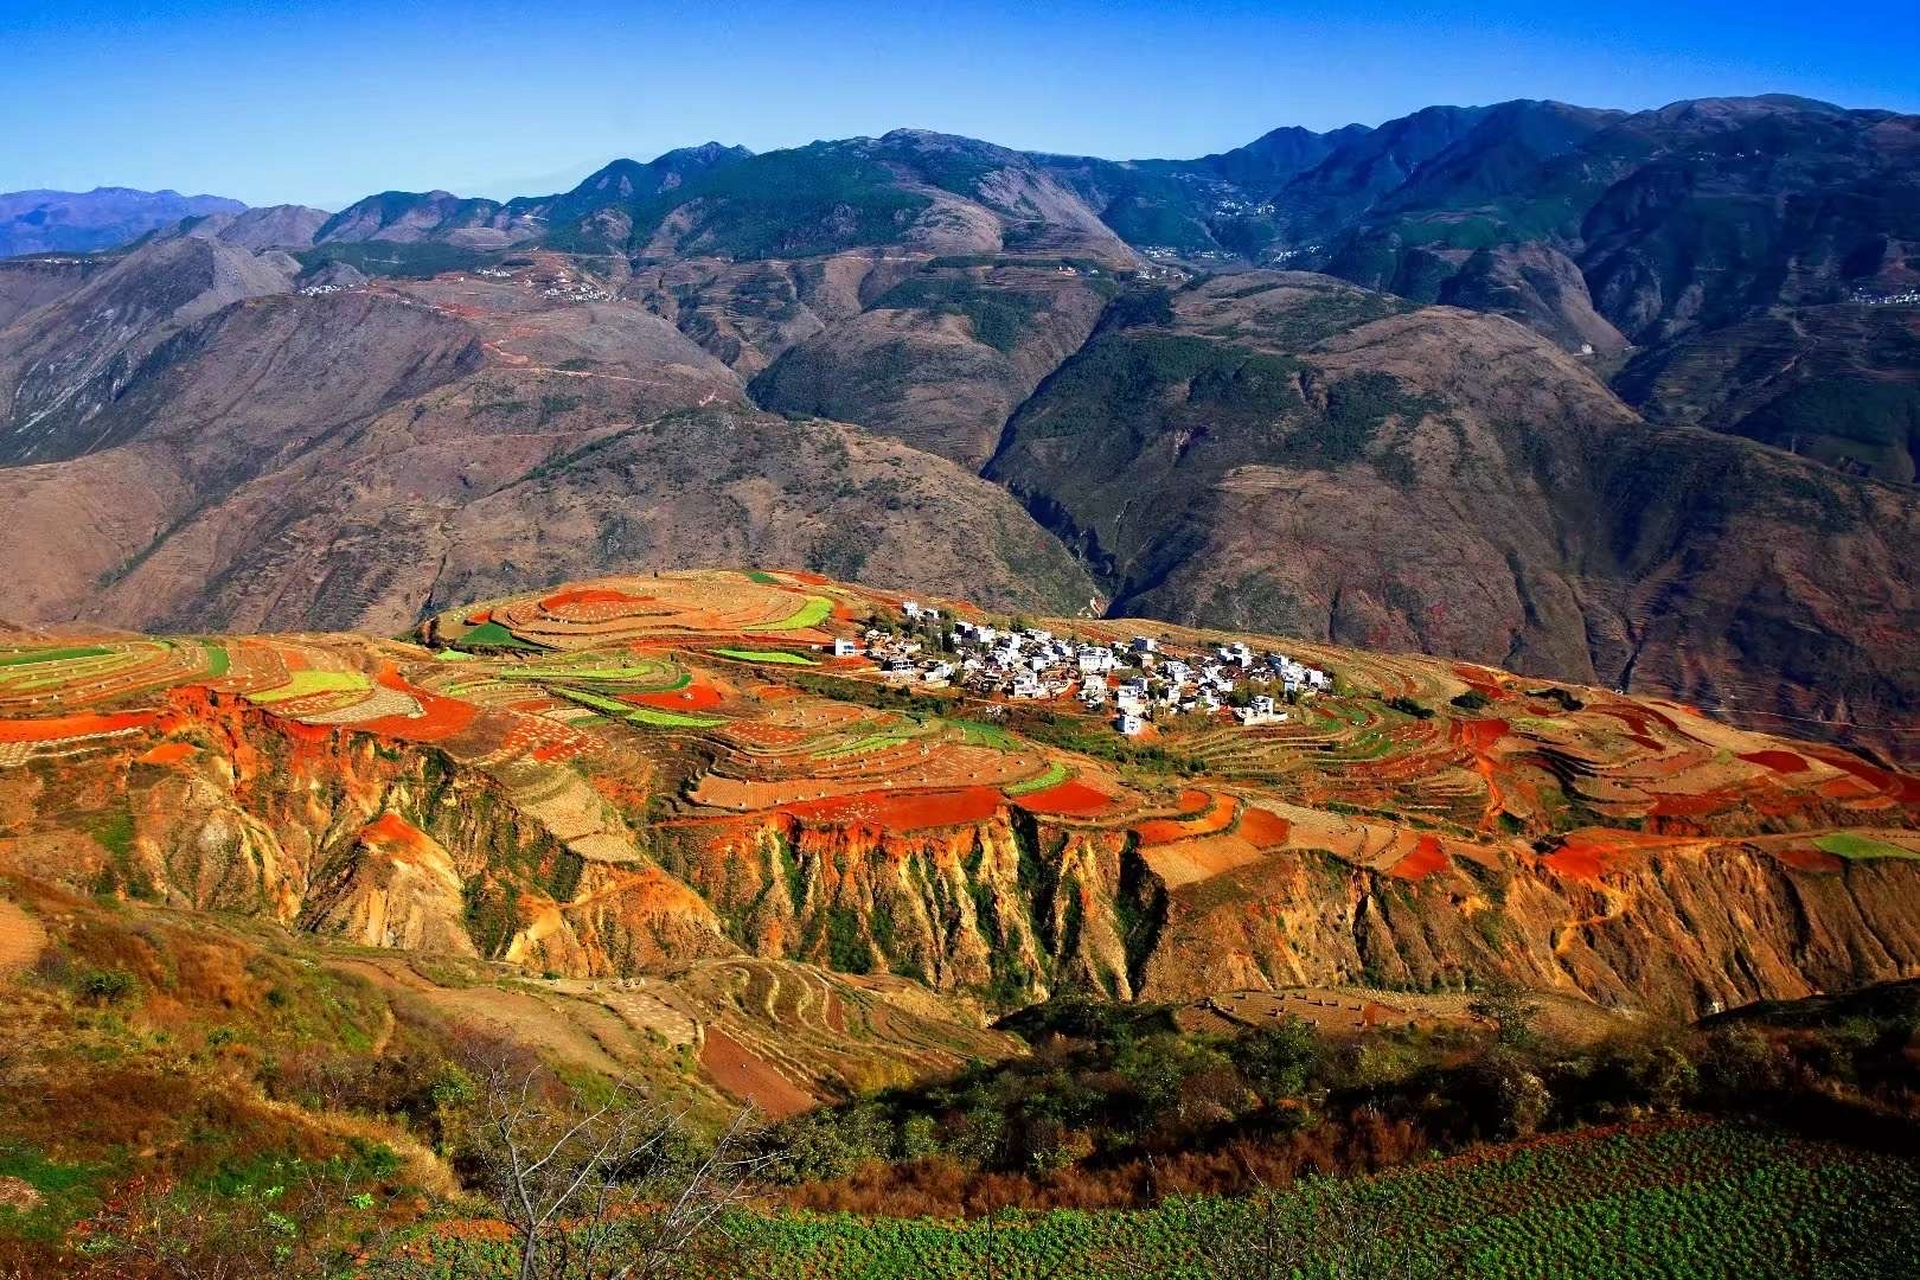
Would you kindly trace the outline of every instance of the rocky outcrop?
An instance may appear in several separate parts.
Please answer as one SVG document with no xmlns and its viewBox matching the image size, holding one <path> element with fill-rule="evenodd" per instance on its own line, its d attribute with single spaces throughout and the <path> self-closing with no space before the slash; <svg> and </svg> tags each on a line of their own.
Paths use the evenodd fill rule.
<svg viewBox="0 0 1920 1280">
<path fill-rule="evenodd" d="M 335 934 L 362 945 L 473 955 L 477 950 L 461 919 L 463 914 L 462 881 L 446 848 L 394 813 L 385 813 L 361 830 L 344 858 L 337 860 L 338 878 L 334 885 L 317 885 L 303 913 L 303 924 L 317 931 Z"/>
<path fill-rule="evenodd" d="M 542 819 L 518 806 L 510 790 L 481 769 L 459 766 L 439 751 L 280 720 L 237 700 L 190 689 L 176 691 L 151 736 L 45 775 L 16 770 L 0 775 L 0 864 L 81 891 L 120 891 L 186 908 L 244 912 L 371 945 L 490 956 L 536 968 L 591 975 L 656 969 L 738 950 L 723 938 L 717 916 L 691 889 L 644 860 L 614 865 L 584 860 Z"/>
<path fill-rule="evenodd" d="M 1276 852 L 1214 875 L 1172 884 L 1156 874 L 1127 831 L 1045 820 L 1003 803 L 976 819 L 916 830 L 774 811 L 736 820 L 674 820 L 599 840 L 605 856 L 581 856 L 552 816 L 489 773 L 431 749 L 277 719 L 241 700 L 195 688 L 177 691 L 149 731 L 110 742 L 52 769 L 0 769 L 0 865 L 86 892 L 122 892 L 187 908 L 246 912 L 365 945 L 482 956 L 540 971 L 586 977 L 679 972 L 705 959 L 743 953 L 918 980 L 933 991 L 1003 1009 L 1071 991 L 1121 1000 L 1188 1000 L 1222 990 L 1354 983 L 1395 989 L 1456 990 L 1494 973 L 1624 1010 L 1689 1017 L 1719 1007 L 1920 975 L 1920 864 L 1898 858 L 1856 862 L 1818 855 L 1796 860 L 1778 837 L 1631 835 L 1593 865 L 1537 856 L 1521 844 L 1407 879 L 1310 849 Z"/>
<path fill-rule="evenodd" d="M 916 978 L 940 990 L 976 992 L 1003 1006 L 1075 988 L 1125 999 L 1133 994 L 1122 921 L 1129 913 L 1119 905 L 1121 837 L 1038 826 L 1015 811 L 1003 810 L 981 824 L 902 834 L 860 824 L 809 824 L 786 815 L 729 825 L 716 837 L 697 828 L 668 831 L 668 866 L 714 902 L 734 940 L 758 954 L 799 958 L 854 972 L 889 972 Z"/>
<path fill-rule="evenodd" d="M 1276 858 L 1171 896 L 1164 933 L 1146 965 L 1140 996 L 1151 999 L 1190 999 L 1223 989 L 1356 983 L 1414 990 L 1458 989 L 1471 977 L 1501 974 L 1533 988 L 1556 989 L 1617 1009 L 1688 1017 L 1757 999 L 1788 998 L 1920 974 L 1920 925 L 1912 911 L 1920 874 L 1904 861 L 1852 864 L 1821 873 L 1793 869 L 1769 854 L 1735 844 L 1706 850 L 1665 851 L 1587 882 L 1529 863 L 1499 871 L 1461 871 L 1412 883 L 1312 855 Z"/>
</svg>

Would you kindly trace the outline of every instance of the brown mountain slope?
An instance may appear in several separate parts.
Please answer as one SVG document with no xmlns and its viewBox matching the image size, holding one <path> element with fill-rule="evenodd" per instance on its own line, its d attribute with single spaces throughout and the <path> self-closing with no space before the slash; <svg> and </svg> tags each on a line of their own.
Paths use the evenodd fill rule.
<svg viewBox="0 0 1920 1280">
<path fill-rule="evenodd" d="M 1614 380 L 1621 393 L 1652 421 L 1701 426 L 1750 437 L 1852 473 L 1912 486 L 1920 475 L 1920 306 L 1853 303 L 1779 312 L 1693 336 L 1637 356 Z"/>
<path fill-rule="evenodd" d="M 187 237 L 214 240 L 252 250 L 305 248 L 311 245 L 318 230 L 332 215 L 323 210 L 300 205 L 275 205 L 188 219 L 174 227 L 155 233 L 155 238 Z"/>
<path fill-rule="evenodd" d="M 287 270 L 246 250 L 211 240 L 182 239 L 159 243 L 128 255 L 43 307 L 20 315 L 0 333 L 0 464 L 60 460 L 101 447 L 112 436 L 91 424 L 132 378 L 147 355 L 167 337 L 239 300 L 287 292 L 292 288 Z"/>
<path fill-rule="evenodd" d="M 1090 264 L 1046 263 L 950 266 L 938 259 L 877 297 L 857 316 L 848 317 L 791 348 L 751 384 L 755 399 L 771 408 L 802 411 L 857 422 L 977 470 L 992 456 L 1006 421 L 1046 376 L 1087 340 L 1114 290 L 1113 280 Z"/>
<path fill-rule="evenodd" d="M 446 528 L 446 548 L 428 598 L 430 608 L 505 591 L 527 590 L 549 581 L 556 562 L 595 572 L 635 565 L 675 568 L 728 563 L 791 564 L 907 590 L 958 583 L 1009 608 L 1042 609 L 1083 607 L 1097 593 L 1080 566 L 1003 492 L 946 461 L 845 424 L 712 409 L 683 412 L 612 432 L 463 507 Z"/>
<path fill-rule="evenodd" d="M 1376 646 L 1413 647 L 1536 671 L 1667 691 L 1771 723 L 1837 722 L 1828 730 L 1903 756 L 1917 745 L 1899 731 L 1920 693 L 1913 656 L 1920 507 L 1910 493 L 1838 475 L 1755 444 L 1705 432 L 1647 426 L 1574 359 L 1514 323 L 1447 309 L 1415 309 L 1317 277 L 1263 273 L 1219 278 L 1171 295 L 1164 312 L 1126 328 L 1108 327 L 1021 408 L 987 474 L 1007 484 L 1093 564 L 1125 613 L 1253 626 Z"/>
<path fill-rule="evenodd" d="M 662 319 L 546 255 L 515 273 L 376 283 L 320 295 L 252 298 L 187 321 L 149 301 L 145 325 L 102 347 L 72 381 L 48 385 L 41 365 L 19 376 L 23 389 L 81 387 L 60 433 L 20 436 L 23 461 L 52 453 L 59 461 L 0 468 L 0 503 L 20 517 L 0 529 L 0 546 L 17 567 L 4 606 L 16 618 L 175 626 L 362 625 L 391 632 L 414 622 L 444 573 L 497 590 L 571 572 L 707 563 L 758 556 L 854 569 L 918 590 L 966 590 L 1013 605 L 1079 607 L 1094 592 L 1067 554 L 1000 489 L 948 465 L 842 427 L 807 428 L 748 413 L 737 375 Z M 186 294 L 201 277 L 179 267 L 247 253 L 218 243 L 187 239 L 142 248 L 65 300 L 32 313 L 3 336 L 71 343 L 97 288 L 158 272 Z M 631 433 L 644 426 L 668 432 L 654 449 Z M 508 548 L 498 530 L 540 530 Z M 662 429 L 672 414 L 714 410 Z M 197 310 L 211 302 L 205 290 L 187 296 Z"/>
<path fill-rule="evenodd" d="M 63 255 L 0 260 L 0 329 L 10 325 L 21 316 L 71 293 L 93 276 L 110 267 L 113 261 L 104 257 Z"/>
<path fill-rule="evenodd" d="M 859 251 L 813 259 L 736 261 L 695 257 L 638 265 L 623 289 L 745 377 L 753 377 L 795 343 L 821 332 L 828 324 L 858 315 L 864 306 L 920 266 L 921 258 L 881 251 Z"/>
</svg>

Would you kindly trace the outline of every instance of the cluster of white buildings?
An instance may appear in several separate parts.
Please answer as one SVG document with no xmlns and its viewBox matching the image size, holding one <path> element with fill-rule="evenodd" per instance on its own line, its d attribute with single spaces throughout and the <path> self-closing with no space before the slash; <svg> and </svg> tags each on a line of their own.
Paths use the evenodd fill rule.
<svg viewBox="0 0 1920 1280">
<path fill-rule="evenodd" d="M 1097 646 L 1084 646 L 1041 629 L 1004 629 L 960 620 L 953 631 L 961 684 L 974 692 L 1028 702 L 1063 697 L 1077 684 L 1104 683 L 1104 674 L 1114 669 L 1111 651 Z"/>
<path fill-rule="evenodd" d="M 879 628 L 868 628 L 860 641 L 840 636 L 832 642 L 832 655 L 837 658 L 865 657 L 892 681 L 921 683 L 933 687 L 945 687 L 953 682 L 958 673 L 957 665 L 938 653 L 928 653 L 926 642 L 916 635 L 899 633 Z M 902 612 L 909 621 L 939 624 L 941 611 L 909 600 L 903 602 Z"/>
<path fill-rule="evenodd" d="M 1270 265 L 1279 266 L 1304 258 L 1309 258 L 1319 255 L 1324 248 L 1318 243 L 1281 249 L 1270 249 L 1264 256 L 1264 262 Z"/>
<path fill-rule="evenodd" d="M 1230 708 L 1236 720 L 1248 726 L 1284 722 L 1283 699 L 1311 696 L 1330 687 L 1329 675 L 1280 653 L 1257 654 L 1242 641 L 1221 646 L 1210 653 L 1175 653 L 1164 650 L 1159 641 L 1144 635 L 1110 643 L 1091 643 L 1054 635 L 1043 629 L 1007 629 L 961 621 L 954 629 L 959 684 L 973 692 L 1020 701 L 1060 698 L 1078 688 L 1077 700 L 1089 711 L 1112 712 L 1115 729 L 1128 736 L 1141 734 L 1154 719 L 1180 714 L 1222 712 L 1241 683 L 1254 691 L 1245 705 Z"/>
<path fill-rule="evenodd" d="M 610 301 L 616 296 L 612 291 L 602 288 L 586 280 L 574 281 L 566 273 L 561 273 L 550 283 L 540 290 L 540 296 L 577 302 Z"/>
<path fill-rule="evenodd" d="M 1910 289 L 1896 293 L 1877 293 L 1857 289 L 1851 296 L 1852 301 L 1872 306 L 1907 305 L 1920 304 L 1920 289 Z"/>
<path fill-rule="evenodd" d="M 908 624 L 933 624 L 929 630 L 869 628 L 860 639 L 836 637 L 831 650 L 836 658 L 866 657 L 889 681 L 963 689 L 980 697 L 1037 702 L 1074 696 L 1085 710 L 1110 717 L 1116 730 L 1128 736 L 1142 734 L 1153 721 L 1184 714 L 1231 715 L 1239 724 L 1253 726 L 1285 722 L 1287 704 L 1330 689 L 1329 674 L 1279 652 L 1257 652 L 1241 640 L 1220 645 L 1209 651 L 1171 651 L 1148 635 L 1102 643 L 1061 636 L 1037 627 L 1005 627 L 960 619 L 944 632 L 940 611 L 908 600 L 901 607 Z"/>
</svg>

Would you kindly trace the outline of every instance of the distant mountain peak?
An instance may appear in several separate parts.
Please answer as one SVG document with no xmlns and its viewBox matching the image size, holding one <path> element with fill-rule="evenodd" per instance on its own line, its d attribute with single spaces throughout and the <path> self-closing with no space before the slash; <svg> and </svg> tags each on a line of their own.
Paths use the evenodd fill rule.
<svg viewBox="0 0 1920 1280">
<path fill-rule="evenodd" d="M 756 154 L 745 146 L 723 144 L 713 139 L 700 144 L 672 149 L 659 155 L 652 163 L 657 164 L 672 160 L 694 159 L 709 162 L 722 159 L 744 159 Z"/>
<path fill-rule="evenodd" d="M 245 211 L 247 206 L 240 201 L 209 195 L 185 196 L 172 189 L 152 191 L 116 186 L 100 186 L 84 193 L 41 189 L 0 194 L 0 258 L 40 252 L 90 252 L 119 247 L 147 234 L 172 225 L 184 218 Z"/>
</svg>

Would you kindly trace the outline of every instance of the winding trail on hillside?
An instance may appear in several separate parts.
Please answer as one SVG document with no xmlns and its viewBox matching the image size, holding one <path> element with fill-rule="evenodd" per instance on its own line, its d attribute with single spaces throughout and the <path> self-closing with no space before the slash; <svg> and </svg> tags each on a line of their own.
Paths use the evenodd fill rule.
<svg viewBox="0 0 1920 1280">
<path fill-rule="evenodd" d="M 28 968 L 37 960 L 47 941 L 46 932 L 37 920 L 16 904 L 0 898 L 0 977 L 9 977 Z"/>
</svg>

